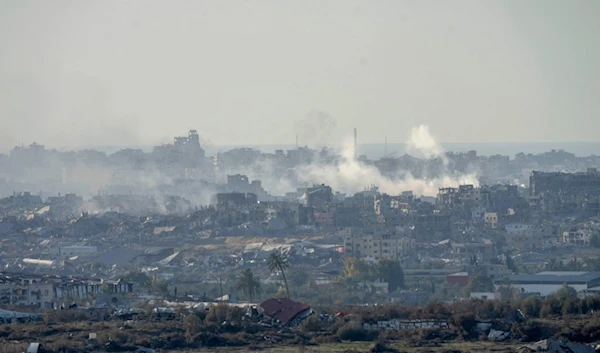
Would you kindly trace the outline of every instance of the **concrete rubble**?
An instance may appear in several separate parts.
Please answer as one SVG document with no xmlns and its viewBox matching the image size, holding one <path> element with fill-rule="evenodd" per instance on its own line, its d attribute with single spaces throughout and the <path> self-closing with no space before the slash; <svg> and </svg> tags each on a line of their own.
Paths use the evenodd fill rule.
<svg viewBox="0 0 600 353">
<path fill-rule="evenodd" d="M 520 353 L 539 352 L 564 353 L 595 353 L 595 350 L 593 346 L 583 344 L 546 339 L 538 342 L 521 347 L 519 350 Z"/>
</svg>

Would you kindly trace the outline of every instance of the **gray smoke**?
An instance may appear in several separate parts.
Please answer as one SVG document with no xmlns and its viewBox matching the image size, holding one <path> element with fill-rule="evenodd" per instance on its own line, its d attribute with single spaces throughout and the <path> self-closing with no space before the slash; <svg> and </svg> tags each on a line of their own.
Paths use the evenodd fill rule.
<svg viewBox="0 0 600 353">
<path fill-rule="evenodd" d="M 329 144 L 335 128 L 337 124 L 335 119 L 326 112 L 321 110 L 311 110 L 303 120 L 296 121 L 295 128 L 298 138 L 300 146 L 325 146 Z"/>
<path fill-rule="evenodd" d="M 362 191 L 366 188 L 375 185 L 379 187 L 380 191 L 390 194 L 398 194 L 404 191 L 413 191 L 416 195 L 432 196 L 436 195 L 440 187 L 455 187 L 462 184 L 471 184 L 478 185 L 478 180 L 476 172 L 466 174 L 456 175 L 450 172 L 447 167 L 447 160 L 441 147 L 429 132 L 428 126 L 422 125 L 412 130 L 409 140 L 411 153 L 430 159 L 441 158 L 444 162 L 444 168 L 441 175 L 435 177 L 418 179 L 413 177 L 408 171 L 401 171 L 393 177 L 384 176 L 377 167 L 363 163 L 355 158 L 353 138 L 350 136 L 346 138 L 338 149 L 339 157 L 335 163 L 325 163 L 321 161 L 305 165 L 301 165 L 293 169 L 293 181 L 288 177 L 281 177 L 279 181 L 274 183 L 263 183 L 268 190 L 278 195 L 282 189 L 290 190 L 289 186 L 294 185 L 296 180 L 302 186 L 325 183 L 341 193 L 351 194 Z"/>
</svg>

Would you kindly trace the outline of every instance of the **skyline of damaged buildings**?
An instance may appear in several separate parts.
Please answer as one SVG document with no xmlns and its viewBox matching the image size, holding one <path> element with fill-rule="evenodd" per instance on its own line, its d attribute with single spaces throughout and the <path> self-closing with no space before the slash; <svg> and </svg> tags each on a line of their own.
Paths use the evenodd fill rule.
<svg viewBox="0 0 600 353">
<path fill-rule="evenodd" d="M 474 151 L 444 154 L 443 158 L 419 159 L 408 155 L 371 160 L 364 156 L 353 162 L 359 169 L 351 171 L 361 178 L 361 168 L 375 169 L 388 180 L 407 176 L 426 179 L 477 171 L 478 184 L 437 185 L 434 194 L 422 195 L 410 188 L 396 193 L 382 192 L 379 185 L 366 184 L 350 193 L 320 180 L 308 181 L 296 173 L 309 165 L 344 165 L 344 158 L 327 149 L 319 151 L 304 147 L 267 154 L 250 148 L 234 149 L 208 158 L 199 143 L 198 133 L 192 129 L 188 136 L 174 138 L 174 143 L 156 147 L 150 152 L 128 149 L 108 155 L 98 151 L 60 152 L 35 144 L 28 147 L 17 147 L 1 160 L 0 191 L 0 264 L 7 273 L 0 281 L 0 301 L 5 304 L 26 303 L 44 305 L 72 291 L 84 291 L 83 297 L 108 292 L 139 293 L 149 290 L 119 279 L 133 272 L 145 272 L 168 283 L 171 289 L 197 282 L 196 296 L 203 294 L 202 286 L 249 266 L 267 283 L 280 283 L 281 278 L 265 269 L 264 260 L 273 249 L 283 249 L 290 254 L 290 261 L 307 272 L 310 279 L 322 287 L 337 280 L 344 271 L 343 257 L 356 257 L 372 263 L 387 259 L 399 260 L 406 272 L 408 294 L 401 300 L 423 300 L 434 295 L 436 286 L 424 285 L 422 279 L 443 278 L 449 282 L 467 284 L 470 277 L 481 273 L 495 280 L 515 274 L 513 261 L 543 267 L 549 256 L 566 259 L 576 250 L 581 256 L 600 246 L 600 157 L 577 157 L 565 151 L 552 151 L 538 155 L 480 156 Z M 385 294 L 387 288 L 379 283 L 372 286 Z"/>
<path fill-rule="evenodd" d="M 156 146 L 149 152 L 139 149 L 122 149 L 110 154 L 95 150 L 59 151 L 34 143 L 28 146 L 17 146 L 7 155 L 0 154 L 0 196 L 5 197 L 17 192 L 28 192 L 45 197 L 75 193 L 87 200 L 91 197 L 106 195 L 150 195 L 159 199 L 169 196 L 185 197 L 194 207 L 215 203 L 215 195 L 220 192 L 240 192 L 256 194 L 260 201 L 289 200 L 299 196 L 299 190 L 324 183 L 345 194 L 352 194 L 370 188 L 373 183 L 382 188 L 393 186 L 394 192 L 410 191 L 434 198 L 438 187 L 457 187 L 463 184 L 508 184 L 528 186 L 532 171 L 556 171 L 553 166 L 560 164 L 564 172 L 583 172 L 588 168 L 597 168 L 600 163 L 597 156 L 579 157 L 561 150 L 536 155 L 520 153 L 513 158 L 497 155 L 480 157 L 475 150 L 462 153 L 449 152 L 429 158 L 421 159 L 407 154 L 397 157 L 385 156 L 375 161 L 361 155 L 356 161 L 339 151 L 325 147 L 318 151 L 305 147 L 267 153 L 251 148 L 236 148 L 207 157 L 196 130 L 191 130 L 187 136 L 174 137 L 173 143 Z M 414 187 L 407 180 L 429 180 L 429 189 Z M 319 169 L 328 171 L 330 166 L 336 166 L 331 171 L 339 176 L 333 178 L 314 172 Z"/>
</svg>

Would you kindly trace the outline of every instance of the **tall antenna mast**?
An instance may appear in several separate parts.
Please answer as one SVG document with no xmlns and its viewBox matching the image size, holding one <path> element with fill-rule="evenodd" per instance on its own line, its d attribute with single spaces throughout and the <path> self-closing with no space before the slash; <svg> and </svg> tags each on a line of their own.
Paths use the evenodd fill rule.
<svg viewBox="0 0 600 353">
<path fill-rule="evenodd" d="M 357 130 L 358 129 L 354 128 L 354 153 L 355 159 L 358 159 L 358 155 L 357 140 Z"/>
<path fill-rule="evenodd" d="M 388 155 L 388 151 L 387 140 L 387 136 L 385 136 L 385 152 L 384 157 L 387 157 Z"/>
</svg>

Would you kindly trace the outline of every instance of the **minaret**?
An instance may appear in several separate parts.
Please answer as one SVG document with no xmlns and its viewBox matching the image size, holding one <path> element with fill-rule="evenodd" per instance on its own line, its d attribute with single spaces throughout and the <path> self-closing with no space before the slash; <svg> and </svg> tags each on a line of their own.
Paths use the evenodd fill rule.
<svg viewBox="0 0 600 353">
<path fill-rule="evenodd" d="M 355 159 L 358 159 L 358 155 L 357 140 L 357 130 L 358 129 L 354 128 L 354 155 Z"/>
<path fill-rule="evenodd" d="M 384 141 L 385 147 L 384 157 L 387 158 L 388 155 L 387 136 L 385 136 L 385 143 Z"/>
</svg>

